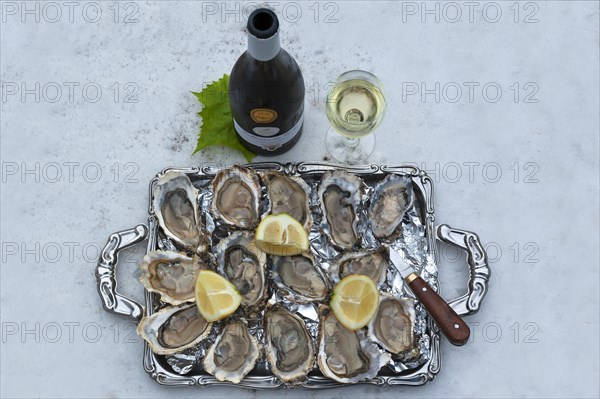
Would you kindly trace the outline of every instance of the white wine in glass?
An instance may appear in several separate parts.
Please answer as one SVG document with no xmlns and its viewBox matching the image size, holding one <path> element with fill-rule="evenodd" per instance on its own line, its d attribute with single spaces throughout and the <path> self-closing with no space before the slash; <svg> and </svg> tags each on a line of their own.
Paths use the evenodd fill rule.
<svg viewBox="0 0 600 399">
<path fill-rule="evenodd" d="M 333 158 L 343 163 L 354 164 L 362 162 L 372 153 L 375 143 L 374 135 L 369 135 L 381 122 L 385 112 L 386 104 L 381 82 L 373 75 L 365 71 L 356 70 L 344 73 L 338 78 L 327 96 L 326 105 L 326 114 L 332 126 L 327 133 L 326 143 L 329 152 Z"/>
</svg>

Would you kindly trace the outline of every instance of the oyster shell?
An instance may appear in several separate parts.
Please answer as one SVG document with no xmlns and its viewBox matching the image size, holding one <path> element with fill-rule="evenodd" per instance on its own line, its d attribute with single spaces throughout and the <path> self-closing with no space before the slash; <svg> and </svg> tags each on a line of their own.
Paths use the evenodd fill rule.
<svg viewBox="0 0 600 399">
<path fill-rule="evenodd" d="M 343 255 L 333 263 L 331 265 L 329 271 L 335 283 L 351 274 L 356 274 L 365 275 L 373 279 L 379 287 L 385 282 L 389 265 L 387 250 L 384 246 L 372 251 L 356 252 L 347 253 Z"/>
<path fill-rule="evenodd" d="M 220 381 L 229 381 L 237 384 L 253 369 L 260 353 L 257 339 L 251 335 L 245 323 L 240 320 L 231 320 L 225 325 L 220 334 L 212 345 L 208 349 L 203 361 L 205 370 L 214 376 Z"/>
<path fill-rule="evenodd" d="M 366 337 L 364 330 L 354 331 L 349 330 L 339 323 L 332 311 L 326 305 L 320 305 L 319 310 L 320 321 L 319 334 L 318 365 L 323 375 L 342 383 L 354 383 L 375 377 L 379 371 L 391 358 L 390 354 L 382 351 Z"/>
<path fill-rule="evenodd" d="M 358 229 L 358 213 L 361 203 L 364 186 L 362 179 L 343 170 L 331 170 L 324 173 L 318 188 L 318 194 L 323 214 L 323 220 L 322 222 L 324 230 L 331 240 L 332 244 L 342 249 L 350 249 L 356 244 L 359 238 Z"/>
<path fill-rule="evenodd" d="M 221 219 L 228 225 L 235 228 L 250 229 L 256 227 L 260 219 L 259 209 L 260 203 L 261 189 L 258 176 L 253 170 L 236 165 L 230 168 L 224 169 L 217 173 L 212 182 L 213 198 L 210 209 L 214 216 Z"/>
<path fill-rule="evenodd" d="M 376 314 L 369 324 L 368 329 L 370 339 L 380 345 L 390 353 L 397 355 L 412 349 L 415 345 L 414 329 L 415 319 L 416 318 L 414 305 L 415 300 L 407 298 L 398 298 L 387 295 L 381 295 L 380 304 Z"/>
<path fill-rule="evenodd" d="M 200 314 L 195 303 L 181 306 L 169 306 L 141 320 L 137 328 L 138 333 L 149 345 L 154 353 L 161 355 L 167 355 L 176 353 L 188 348 L 195 346 L 208 336 L 211 330 L 212 324 L 205 320 Z"/>
<path fill-rule="evenodd" d="M 255 246 L 253 233 L 245 231 L 240 231 L 234 233 L 220 241 L 216 248 L 219 272 L 228 278 L 230 282 L 234 284 L 243 297 L 242 302 L 242 306 L 247 307 L 254 307 L 260 305 L 266 298 L 268 283 L 266 273 L 266 254 Z"/>
<path fill-rule="evenodd" d="M 271 207 L 270 213 L 274 215 L 282 213 L 287 213 L 302 224 L 305 230 L 309 232 L 313 221 L 312 218 L 309 201 L 311 189 L 304 180 L 298 177 L 286 175 L 279 172 L 272 171 L 261 174 L 262 179 L 266 185 Z"/>
<path fill-rule="evenodd" d="M 267 358 L 271 367 L 272 372 L 284 382 L 289 383 L 300 380 L 305 377 L 310 370 L 314 367 L 314 352 L 312 339 L 307 330 L 305 322 L 297 315 L 292 313 L 282 306 L 276 304 L 269 308 L 265 315 L 265 325 Z"/>
<path fill-rule="evenodd" d="M 169 171 L 162 175 L 158 180 L 153 190 L 153 207 L 160 226 L 167 236 L 184 249 L 200 253 L 206 250 L 206 245 L 204 234 L 202 234 L 198 201 L 198 190 L 194 187 L 186 174 L 174 171 Z"/>
<path fill-rule="evenodd" d="M 160 294 L 162 301 L 175 305 L 187 302 L 195 301 L 195 286 L 197 275 L 200 270 L 211 269 L 201 258 L 196 255 L 189 257 L 182 253 L 171 251 L 151 251 L 146 254 L 139 265 L 142 273 L 139 279 L 140 281 L 148 291 Z"/>
<path fill-rule="evenodd" d="M 279 257 L 273 257 L 272 281 L 286 294 L 291 297 L 293 302 L 302 303 L 324 300 L 329 292 L 330 285 L 328 280 L 325 276 L 320 267 L 316 265 L 314 257 L 309 254 L 302 254 L 302 255 Z"/>
<path fill-rule="evenodd" d="M 393 240 L 398 236 L 402 220 L 407 210 L 412 206 L 413 198 L 412 180 L 409 177 L 392 174 L 390 174 L 374 187 L 371 197 L 370 205 L 368 213 L 370 226 L 376 238 L 382 239 Z"/>
</svg>

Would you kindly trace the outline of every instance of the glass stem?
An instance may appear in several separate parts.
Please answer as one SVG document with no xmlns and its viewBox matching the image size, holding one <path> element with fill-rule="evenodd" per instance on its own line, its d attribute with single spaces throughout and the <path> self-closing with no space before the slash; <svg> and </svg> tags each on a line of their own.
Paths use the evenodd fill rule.
<svg viewBox="0 0 600 399">
<path fill-rule="evenodd" d="M 350 148 L 355 148 L 359 143 L 359 139 L 357 138 L 352 138 L 346 137 L 346 146 Z"/>
</svg>

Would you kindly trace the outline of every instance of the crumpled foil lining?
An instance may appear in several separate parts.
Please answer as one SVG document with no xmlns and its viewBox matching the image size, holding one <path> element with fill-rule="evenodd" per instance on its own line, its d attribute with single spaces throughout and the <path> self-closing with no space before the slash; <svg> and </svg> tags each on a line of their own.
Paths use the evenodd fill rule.
<svg viewBox="0 0 600 399">
<path fill-rule="evenodd" d="M 406 260 L 410 262 L 425 280 L 437 289 L 437 268 L 426 238 L 426 229 L 419 216 L 418 204 L 414 204 L 407 212 L 402 223 L 401 235 L 390 245 L 403 253 Z M 394 373 L 415 368 L 425 363 L 430 358 L 430 338 L 427 334 L 427 312 L 420 303 L 415 302 L 415 322 L 414 326 L 415 346 L 412 350 L 394 357 L 388 362 L 387 367 Z M 328 277 L 330 264 L 341 253 L 329 244 L 327 236 L 321 232 L 320 226 L 323 216 L 320 207 L 316 188 L 320 178 L 309 177 L 305 179 L 312 190 L 309 202 L 314 221 L 309 234 L 310 246 L 318 264 Z M 183 351 L 177 354 L 165 356 L 167 362 L 177 374 L 184 375 L 194 370 L 203 370 L 202 361 L 208 348 L 215 340 L 221 330 L 223 322 L 215 322 L 209 336 L 197 346 Z M 279 303 L 302 317 L 313 340 L 315 349 L 318 349 L 318 337 L 319 323 L 316 303 L 298 304 L 291 301 L 289 296 L 284 295 L 275 284 L 272 284 L 272 295 L 267 304 Z M 212 216 L 209 210 L 213 195 L 209 180 L 194 182 L 199 191 L 199 202 L 205 229 L 210 234 L 213 247 L 223 238 L 229 235 L 230 229 L 226 224 Z M 374 236 L 369 226 L 367 214 L 369 198 L 372 192 L 372 185 L 366 185 L 361 206 L 359 210 L 359 231 L 362 249 L 369 250 L 378 248 L 381 244 Z M 380 290 L 395 296 L 415 299 L 413 294 L 406 286 L 400 275 L 391 264 L 388 269 L 386 279 Z M 247 322 L 250 333 L 255 336 L 262 347 L 266 345 L 262 319 L 265 310 L 250 318 L 241 308 L 232 316 L 241 318 Z M 263 350 L 254 370 L 259 370 L 261 375 L 270 374 L 270 369 Z M 163 250 L 178 250 L 167 237 L 159 234 L 158 247 Z M 269 206 L 266 189 L 263 184 L 260 214 L 267 213 Z"/>
</svg>

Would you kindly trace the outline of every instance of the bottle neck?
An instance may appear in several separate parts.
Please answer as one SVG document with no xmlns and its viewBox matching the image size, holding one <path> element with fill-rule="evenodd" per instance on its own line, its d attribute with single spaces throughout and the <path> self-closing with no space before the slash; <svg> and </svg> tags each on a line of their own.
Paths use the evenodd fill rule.
<svg viewBox="0 0 600 399">
<path fill-rule="evenodd" d="M 279 33 L 277 30 L 271 37 L 263 39 L 258 38 L 252 34 L 248 34 L 248 54 L 253 58 L 260 61 L 267 61 L 272 59 L 280 52 L 280 46 Z"/>
</svg>

